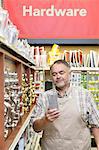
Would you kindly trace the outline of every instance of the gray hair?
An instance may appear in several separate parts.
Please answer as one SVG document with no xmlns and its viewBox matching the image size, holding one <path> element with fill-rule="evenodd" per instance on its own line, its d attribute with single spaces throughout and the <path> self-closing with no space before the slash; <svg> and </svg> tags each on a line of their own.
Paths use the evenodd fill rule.
<svg viewBox="0 0 99 150">
<path fill-rule="evenodd" d="M 67 67 L 70 68 L 70 67 L 69 63 L 64 60 L 60 59 L 61 60 L 57 60 L 50 66 L 50 70 L 51 70 L 54 64 L 63 64 Z"/>
</svg>

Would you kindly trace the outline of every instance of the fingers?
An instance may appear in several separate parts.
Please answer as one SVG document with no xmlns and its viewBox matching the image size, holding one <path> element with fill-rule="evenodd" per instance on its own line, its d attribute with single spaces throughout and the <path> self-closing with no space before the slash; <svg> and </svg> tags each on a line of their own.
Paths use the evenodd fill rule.
<svg viewBox="0 0 99 150">
<path fill-rule="evenodd" d="M 60 115 L 60 114 L 59 110 L 55 109 L 48 109 L 47 114 L 46 112 L 46 117 L 48 121 L 52 122 L 57 119 Z"/>
</svg>

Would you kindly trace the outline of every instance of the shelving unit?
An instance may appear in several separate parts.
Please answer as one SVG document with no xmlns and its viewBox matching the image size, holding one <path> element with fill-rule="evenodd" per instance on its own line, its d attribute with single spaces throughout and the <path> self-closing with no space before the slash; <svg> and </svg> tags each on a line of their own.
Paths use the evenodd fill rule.
<svg viewBox="0 0 99 150">
<path fill-rule="evenodd" d="M 14 150 L 14 149 L 16 145 L 23 133 L 29 122 L 35 106 L 35 102 L 34 104 L 33 102 L 29 109 L 29 111 L 24 113 L 24 115 L 20 116 L 19 122 L 18 123 L 16 127 L 10 127 L 9 133 L 7 138 L 4 138 L 4 121 L 5 123 L 4 112 L 5 108 L 4 103 L 4 97 L 5 81 L 4 74 L 5 70 L 9 71 L 10 72 L 16 72 L 18 76 L 18 85 L 21 86 L 22 84 L 22 74 L 25 73 L 27 74 L 28 78 L 28 83 L 29 81 L 30 74 L 33 74 L 34 72 L 34 68 L 35 64 L 34 63 L 29 61 L 28 59 L 24 57 L 15 50 L 15 49 L 8 45 L 1 39 L 0 42 L 0 79 L 1 77 L 0 82 L 0 150 Z M 21 109 L 20 112 L 22 111 Z"/>
</svg>

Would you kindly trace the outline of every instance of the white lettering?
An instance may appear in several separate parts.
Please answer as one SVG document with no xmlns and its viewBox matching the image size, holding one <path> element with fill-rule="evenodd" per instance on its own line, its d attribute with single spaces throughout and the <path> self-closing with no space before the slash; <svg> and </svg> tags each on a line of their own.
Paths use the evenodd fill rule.
<svg viewBox="0 0 99 150">
<path fill-rule="evenodd" d="M 82 16 L 86 16 L 87 14 L 87 10 L 85 9 L 81 9 L 79 13 L 81 17 Z"/>
<path fill-rule="evenodd" d="M 27 13 L 30 15 L 28 16 L 32 16 L 32 6 L 29 6 L 29 8 L 26 8 L 26 6 L 23 6 L 23 16 L 26 16 L 26 12 Z"/>
<path fill-rule="evenodd" d="M 51 5 L 51 8 L 47 9 L 46 11 L 46 15 L 49 16 L 54 16 L 54 5 Z"/>
<path fill-rule="evenodd" d="M 77 8 L 71 9 L 72 8 L 64 9 L 59 8 L 61 9 L 54 8 L 56 7 L 53 5 L 51 5 L 51 7 L 47 9 L 42 9 L 44 8 L 40 9 L 36 9 L 38 8 L 34 9 L 33 10 L 32 6 L 26 7 L 27 6 L 23 6 L 23 16 L 28 16 L 26 15 L 32 16 L 36 16 L 34 17 L 39 16 L 45 16 L 43 15 L 50 16 L 58 16 L 56 17 L 61 16 L 81 16 L 82 17 L 87 16 L 87 10 L 83 8 L 81 9 Z"/>
<path fill-rule="evenodd" d="M 34 9 L 33 16 L 40 16 L 40 10 L 38 9 Z"/>
<path fill-rule="evenodd" d="M 46 9 L 41 9 L 41 16 L 44 16 L 44 12 L 46 12 Z"/>
<path fill-rule="evenodd" d="M 55 12 L 56 16 L 64 16 L 66 13 L 66 9 L 61 10 L 63 9 L 56 10 L 58 9 L 55 9 Z"/>
<path fill-rule="evenodd" d="M 66 16 L 73 16 L 73 10 L 71 9 L 67 9 Z"/>
<path fill-rule="evenodd" d="M 77 16 L 77 12 L 79 15 L 79 9 L 74 9 L 74 15 L 72 16 Z"/>
</svg>

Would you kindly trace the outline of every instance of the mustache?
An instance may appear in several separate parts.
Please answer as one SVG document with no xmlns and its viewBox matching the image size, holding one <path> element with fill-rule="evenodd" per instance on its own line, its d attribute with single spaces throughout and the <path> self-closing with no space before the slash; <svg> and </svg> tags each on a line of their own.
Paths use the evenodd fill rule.
<svg viewBox="0 0 99 150">
<path fill-rule="evenodd" d="M 54 82 L 58 82 L 65 81 L 63 79 L 58 79 Z"/>
</svg>

